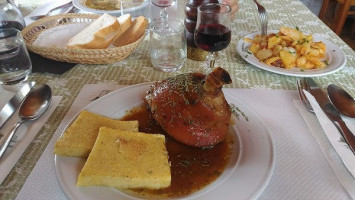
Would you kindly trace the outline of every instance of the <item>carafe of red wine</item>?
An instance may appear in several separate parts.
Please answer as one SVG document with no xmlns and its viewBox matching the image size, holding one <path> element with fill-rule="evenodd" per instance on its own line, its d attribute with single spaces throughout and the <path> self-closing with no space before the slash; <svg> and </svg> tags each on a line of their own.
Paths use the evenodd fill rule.
<svg viewBox="0 0 355 200">
<path fill-rule="evenodd" d="M 13 0 L 0 0 L 0 29 L 3 28 L 15 28 L 19 30 L 21 30 L 25 27 L 25 23 L 21 13 L 19 9 L 12 1 Z"/>
<path fill-rule="evenodd" d="M 187 41 L 187 56 L 189 59 L 201 61 L 205 60 L 207 55 L 208 55 L 208 52 L 198 48 L 195 43 L 194 38 L 194 33 L 196 25 L 197 17 L 197 7 L 202 4 L 207 3 L 218 3 L 218 0 L 188 0 L 185 9 L 185 25 L 186 29 L 185 30 L 185 34 Z"/>
</svg>

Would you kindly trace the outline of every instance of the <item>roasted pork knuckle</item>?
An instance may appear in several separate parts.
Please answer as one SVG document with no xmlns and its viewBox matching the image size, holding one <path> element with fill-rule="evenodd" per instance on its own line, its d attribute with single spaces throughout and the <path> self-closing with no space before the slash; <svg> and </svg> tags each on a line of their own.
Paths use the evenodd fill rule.
<svg viewBox="0 0 355 200">
<path fill-rule="evenodd" d="M 229 73 L 221 67 L 214 69 L 208 76 L 198 73 L 191 73 L 178 75 L 164 80 L 160 82 L 156 82 L 147 93 L 145 100 L 153 117 L 168 134 L 178 141 L 190 146 L 199 147 L 205 147 L 212 146 L 222 141 L 226 138 L 228 132 L 231 114 L 230 107 L 226 100 L 222 91 L 222 86 L 231 83 L 231 79 Z"/>
</svg>

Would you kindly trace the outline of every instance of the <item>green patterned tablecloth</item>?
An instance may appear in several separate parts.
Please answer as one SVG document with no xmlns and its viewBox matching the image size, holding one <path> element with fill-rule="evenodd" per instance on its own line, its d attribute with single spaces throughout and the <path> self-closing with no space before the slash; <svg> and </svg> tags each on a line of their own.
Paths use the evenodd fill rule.
<svg viewBox="0 0 355 200">
<path fill-rule="evenodd" d="M 148 58 L 148 36 L 144 41 L 133 54 L 123 61 L 107 65 L 85 65 L 79 64 L 69 71 L 61 75 L 45 74 L 41 74 L 35 73 L 31 75 L 30 79 L 40 83 L 45 83 L 51 86 L 54 96 L 63 96 L 62 101 L 48 121 L 27 149 L 21 158 L 11 172 L 0 186 L 0 199 L 14 199 L 24 183 L 67 111 L 70 107 L 83 85 L 90 83 L 114 83 L 122 85 L 131 85 L 145 82 L 156 81 L 178 74 L 197 71 L 202 72 L 206 63 L 189 60 L 187 60 L 181 70 L 175 73 L 163 73 L 153 69 Z M 236 52 L 236 43 L 245 35 L 252 32 L 258 31 L 260 26 L 256 7 L 252 0 L 240 0 L 240 9 L 236 16 L 232 26 L 232 40 L 228 48 L 221 52 L 218 59 L 217 64 L 226 69 L 231 75 L 234 82 L 226 87 L 241 88 L 258 88 L 277 89 L 296 90 L 296 81 L 300 78 L 281 75 L 265 71 L 246 63 Z M 267 10 L 269 19 L 268 30 L 277 30 L 281 25 L 292 27 L 298 26 L 303 32 L 312 33 L 318 33 L 323 37 L 339 46 L 344 52 L 346 56 L 347 62 L 344 68 L 333 74 L 314 78 L 317 82 L 325 88 L 330 83 L 335 83 L 343 87 L 355 97 L 355 52 L 347 45 L 298 0 L 261 0 L 261 2 Z M 45 1 L 36 1 L 38 4 L 31 4 L 27 0 L 18 1 L 21 8 L 27 13 L 36 6 Z"/>
</svg>

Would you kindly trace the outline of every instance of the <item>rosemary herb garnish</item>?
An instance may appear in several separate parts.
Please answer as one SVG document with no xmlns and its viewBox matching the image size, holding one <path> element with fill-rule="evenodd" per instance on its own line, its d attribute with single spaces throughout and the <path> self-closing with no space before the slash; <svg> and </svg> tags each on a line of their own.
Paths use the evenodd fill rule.
<svg viewBox="0 0 355 200">
<path fill-rule="evenodd" d="M 186 168 L 192 165 L 194 163 L 187 159 L 185 160 L 181 160 L 178 164 L 183 167 L 187 167 Z"/>
<path fill-rule="evenodd" d="M 246 121 L 249 121 L 248 117 L 246 116 L 244 112 L 239 109 L 238 107 L 233 104 L 230 104 L 230 107 L 231 111 L 239 121 L 240 119 L 239 120 L 240 115 L 243 116 Z"/>
</svg>

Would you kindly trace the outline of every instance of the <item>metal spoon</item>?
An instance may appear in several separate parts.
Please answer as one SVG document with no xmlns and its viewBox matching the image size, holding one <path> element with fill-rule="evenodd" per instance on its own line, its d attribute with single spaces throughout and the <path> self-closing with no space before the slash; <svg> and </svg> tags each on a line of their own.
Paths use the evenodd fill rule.
<svg viewBox="0 0 355 200">
<path fill-rule="evenodd" d="M 345 115 L 349 117 L 355 118 L 355 100 L 343 89 L 333 84 L 330 84 L 327 88 L 328 95 L 331 101 L 338 111 Z"/>
<path fill-rule="evenodd" d="M 50 87 L 47 85 L 35 85 L 25 98 L 21 105 L 19 109 L 19 113 L 18 114 L 20 118 L 19 122 L 12 128 L 8 135 L 3 138 L 1 138 L 0 143 L 0 158 L 1 158 L 7 148 L 18 128 L 21 124 L 27 121 L 31 120 L 35 120 L 39 118 L 47 109 L 49 106 L 51 100 L 52 94 Z"/>
</svg>

